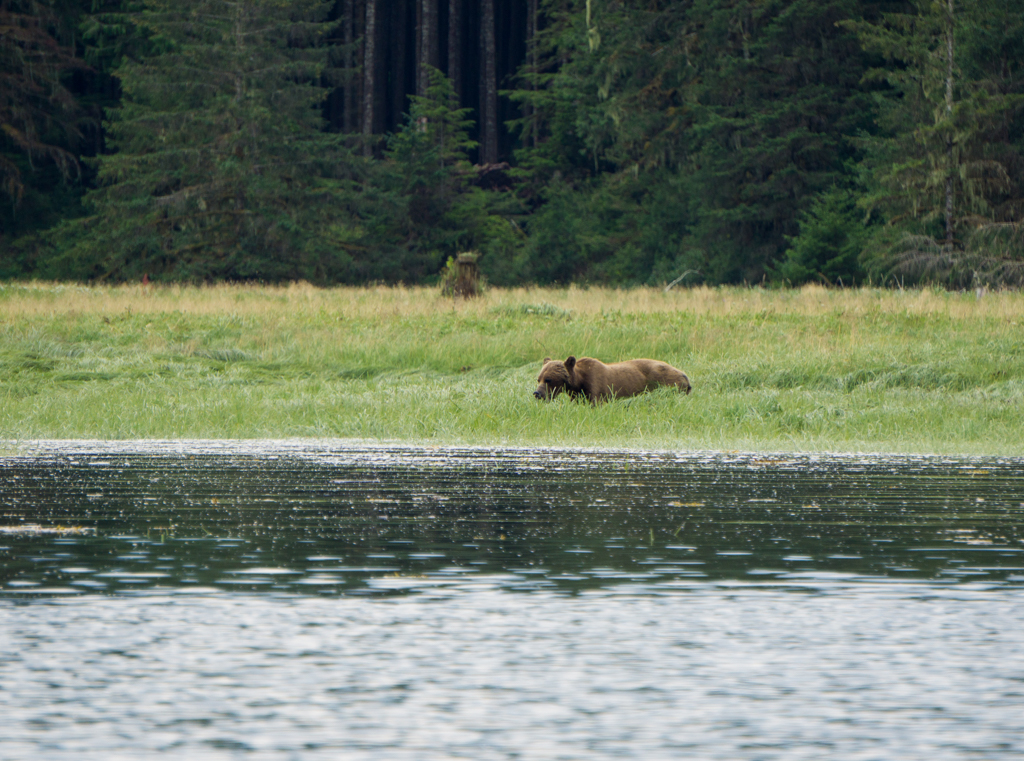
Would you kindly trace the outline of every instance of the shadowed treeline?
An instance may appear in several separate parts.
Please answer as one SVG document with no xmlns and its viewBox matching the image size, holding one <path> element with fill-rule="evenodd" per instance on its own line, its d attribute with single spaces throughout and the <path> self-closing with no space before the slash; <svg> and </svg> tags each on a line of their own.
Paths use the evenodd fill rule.
<svg viewBox="0 0 1024 761">
<path fill-rule="evenodd" d="M 482 275 L 495 286 L 593 284 L 624 286 L 750 284 L 904 287 L 923 283 L 957 290 L 1019 286 L 1024 280 L 1021 211 L 1024 206 L 1024 0 L 785 0 L 776 3 L 585 0 L 318 0 L 149 0 L 13 0 L 0 5 L 4 97 L 0 109 L 0 277 L 89 282 L 313 282 L 321 285 L 432 284 L 460 252 L 475 252 Z"/>
</svg>

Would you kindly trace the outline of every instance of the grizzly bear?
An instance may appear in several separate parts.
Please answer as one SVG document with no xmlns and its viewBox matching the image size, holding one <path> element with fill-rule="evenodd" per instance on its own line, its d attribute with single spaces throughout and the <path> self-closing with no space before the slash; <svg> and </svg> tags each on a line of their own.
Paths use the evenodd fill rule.
<svg viewBox="0 0 1024 761">
<path fill-rule="evenodd" d="M 660 386 L 673 386 L 689 394 L 691 390 L 691 384 L 686 374 L 663 362 L 647 359 L 634 359 L 611 364 L 606 364 L 596 359 L 585 357 L 578 359 L 570 355 L 564 362 L 545 358 L 534 396 L 539 399 L 551 399 L 563 390 L 575 399 L 583 395 L 594 404 L 605 399 L 630 397 Z"/>
</svg>

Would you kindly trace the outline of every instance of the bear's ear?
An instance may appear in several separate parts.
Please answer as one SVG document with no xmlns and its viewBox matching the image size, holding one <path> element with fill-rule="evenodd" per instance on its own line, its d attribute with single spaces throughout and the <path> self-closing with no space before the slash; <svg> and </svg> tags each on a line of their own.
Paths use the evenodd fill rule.
<svg viewBox="0 0 1024 761">
<path fill-rule="evenodd" d="M 551 361 L 551 358 L 549 357 L 545 357 L 543 361 L 543 364 L 545 364 Z"/>
<path fill-rule="evenodd" d="M 575 365 L 577 359 L 573 356 L 569 356 L 564 363 L 565 367 L 568 371 L 572 371 L 572 370 Z"/>
</svg>

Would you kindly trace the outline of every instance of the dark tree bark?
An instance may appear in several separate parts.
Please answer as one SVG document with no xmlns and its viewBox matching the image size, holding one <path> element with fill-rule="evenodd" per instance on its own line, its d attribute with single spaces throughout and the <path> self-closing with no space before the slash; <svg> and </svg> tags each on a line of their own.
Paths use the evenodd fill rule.
<svg viewBox="0 0 1024 761">
<path fill-rule="evenodd" d="M 945 222 L 946 244 L 951 250 L 954 244 L 954 202 L 953 177 L 955 169 L 954 164 L 954 146 L 953 135 L 949 125 L 947 141 L 947 160 L 948 164 L 945 185 Z M 947 66 L 945 87 L 946 118 L 952 122 L 953 114 L 954 42 L 954 5 L 953 0 L 947 0 L 946 58 Z"/>
<path fill-rule="evenodd" d="M 532 38 L 540 21 L 540 0 L 473 0 L 337 0 L 336 12 L 344 22 L 339 36 L 352 51 L 352 81 L 338 96 L 336 126 L 366 136 L 367 143 L 375 152 L 380 146 L 368 137 L 401 128 L 411 95 L 425 95 L 428 82 L 425 72 L 426 65 L 446 70 L 461 104 L 474 110 L 477 124 L 472 137 L 481 144 L 474 160 L 494 164 L 514 147 L 502 123 L 516 116 L 520 107 L 498 97 L 498 88 L 528 57 L 527 40 Z"/>
<path fill-rule="evenodd" d="M 407 70 L 409 64 L 407 39 L 409 35 L 408 18 L 410 9 L 409 0 L 390 0 L 391 11 L 390 36 L 389 107 L 390 113 L 387 122 L 389 130 L 397 129 L 403 122 L 403 115 L 406 110 L 406 99 L 409 83 Z"/>
<path fill-rule="evenodd" d="M 375 132 L 376 122 L 376 111 L 377 71 L 378 67 L 377 54 L 377 19 L 379 7 L 379 0 L 366 0 L 366 15 L 364 39 L 363 74 L 363 110 L 362 131 L 366 139 L 364 150 L 365 156 L 373 155 L 373 146 L 370 137 Z"/>
<path fill-rule="evenodd" d="M 414 93 L 417 95 L 422 95 L 421 88 L 421 83 L 422 79 L 420 70 L 423 57 L 423 0 L 413 0 L 415 7 L 414 32 L 415 32 L 414 59 L 415 63 L 414 72 Z"/>
<path fill-rule="evenodd" d="M 354 0 L 354 13 L 352 23 L 352 33 L 355 41 L 354 58 L 355 71 L 353 72 L 352 91 L 352 130 L 354 134 L 362 131 L 363 123 L 363 95 L 365 68 L 365 24 L 367 0 Z"/>
<path fill-rule="evenodd" d="M 528 71 L 531 77 L 529 88 L 532 92 L 535 88 L 535 84 L 532 78 L 537 75 L 537 54 L 536 50 L 538 29 L 538 0 L 528 0 L 527 11 L 527 57 Z M 524 107 L 524 115 L 529 125 L 529 133 L 527 142 L 536 148 L 538 144 L 538 138 L 537 134 L 538 122 L 536 110 L 532 103 L 527 102 Z"/>
<path fill-rule="evenodd" d="M 343 103 L 342 128 L 345 133 L 352 133 L 356 131 L 358 113 L 356 77 L 354 70 L 355 62 L 355 52 L 354 48 L 355 34 L 355 0 L 345 0 L 343 20 L 343 43 L 345 48 L 344 61 L 346 76 L 343 92 Z"/>
<path fill-rule="evenodd" d="M 439 67 L 438 10 L 438 0 L 419 0 L 421 5 L 419 34 L 420 32 L 419 56 L 417 70 L 417 94 L 425 96 L 429 79 L 426 72 L 426 66 Z"/>
<path fill-rule="evenodd" d="M 447 74 L 461 105 L 462 99 L 462 57 L 463 53 L 462 34 L 462 0 L 449 0 L 448 31 L 448 69 Z"/>
<path fill-rule="evenodd" d="M 498 158 L 497 82 L 496 77 L 496 50 L 494 0 L 481 0 L 481 54 L 480 81 L 481 115 L 480 164 L 496 163 Z"/>
</svg>

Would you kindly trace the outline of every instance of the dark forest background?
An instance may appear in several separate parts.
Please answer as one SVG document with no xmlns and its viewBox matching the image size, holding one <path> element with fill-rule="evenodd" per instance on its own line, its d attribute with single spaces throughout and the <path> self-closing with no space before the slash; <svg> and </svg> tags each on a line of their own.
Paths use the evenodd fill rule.
<svg viewBox="0 0 1024 761">
<path fill-rule="evenodd" d="M 474 250 L 490 283 L 716 284 L 720 283 L 939 284 L 957 288 L 1024 284 L 1024 0 L 164 0 L 0 0 L 0 278 L 34 277 L 94 281 L 308 280 L 317 283 L 434 282 L 455 253 Z"/>
</svg>

